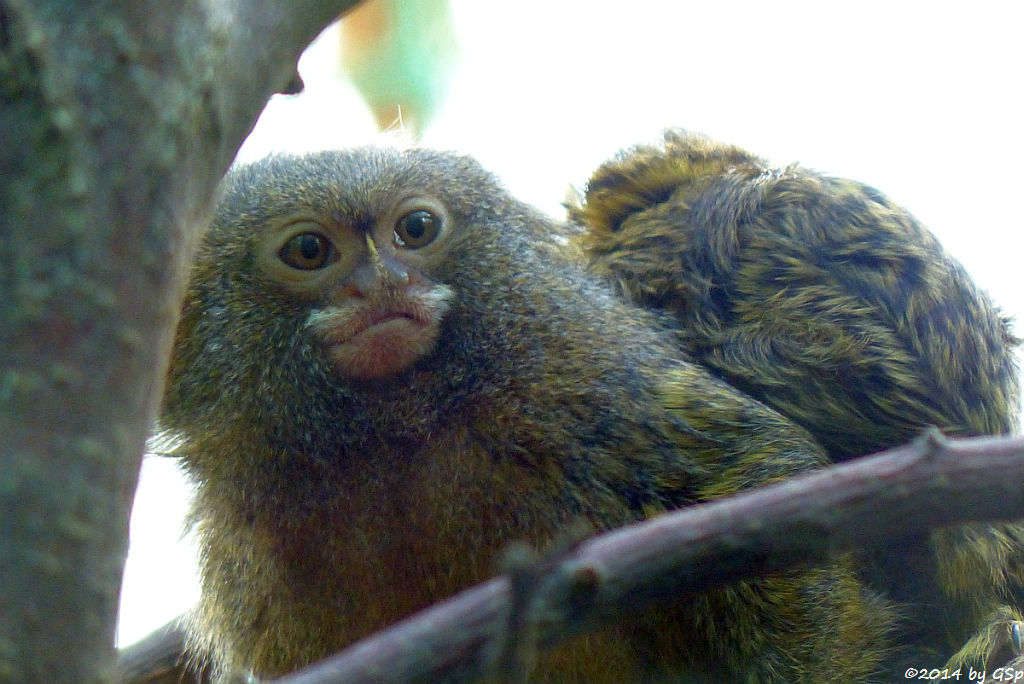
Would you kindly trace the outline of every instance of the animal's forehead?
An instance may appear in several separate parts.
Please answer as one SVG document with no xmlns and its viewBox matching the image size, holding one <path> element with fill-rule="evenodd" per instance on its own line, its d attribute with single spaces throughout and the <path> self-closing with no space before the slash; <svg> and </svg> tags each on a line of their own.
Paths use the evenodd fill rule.
<svg viewBox="0 0 1024 684">
<path fill-rule="evenodd" d="M 389 186 L 394 184 L 411 183 L 433 184 L 445 180 L 457 180 L 486 175 L 482 168 L 472 159 L 452 153 L 423 149 L 353 148 L 355 149 L 324 152 L 320 156 L 309 158 L 318 166 L 327 166 L 333 169 L 336 177 L 346 185 L 353 188 Z"/>
<path fill-rule="evenodd" d="M 318 159 L 310 159 L 306 178 L 293 184 L 291 192 L 296 200 L 315 198 L 324 208 L 345 214 L 362 213 L 377 214 L 409 199 L 422 196 L 441 202 L 454 211 L 459 204 L 465 208 L 479 203 L 479 195 L 493 196 L 500 191 L 492 176 L 470 158 L 428 150 L 379 150 L 370 148 L 326 153 Z"/>
<path fill-rule="evenodd" d="M 233 171 L 225 185 L 226 192 L 218 209 L 216 222 L 232 231 L 239 221 L 245 224 L 279 225 L 281 221 L 302 220 L 371 224 L 408 201 L 418 199 L 438 204 L 456 216 L 474 216 L 494 205 L 495 198 L 503 196 L 500 184 L 471 157 L 423 149 L 400 150 L 373 148 L 355 148 L 293 156 L 275 156 Z"/>
<path fill-rule="evenodd" d="M 298 181 L 297 186 L 318 182 L 323 193 L 365 204 L 372 204 L 384 197 L 425 191 L 440 192 L 473 179 L 474 164 L 466 164 L 458 156 L 421 150 L 381 150 L 370 148 L 328 152 L 315 157 L 304 158 L 299 173 L 305 173 L 306 178 Z"/>
</svg>

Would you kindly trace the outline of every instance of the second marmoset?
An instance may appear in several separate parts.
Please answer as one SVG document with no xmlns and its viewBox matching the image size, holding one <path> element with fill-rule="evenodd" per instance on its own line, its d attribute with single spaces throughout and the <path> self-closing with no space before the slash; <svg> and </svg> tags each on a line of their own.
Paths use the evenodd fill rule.
<svg viewBox="0 0 1024 684">
<path fill-rule="evenodd" d="M 744 150 L 697 134 L 674 130 L 666 133 L 662 144 L 636 146 L 601 166 L 590 178 L 584 200 L 569 213 L 582 230 L 577 239 L 591 271 L 609 279 L 623 296 L 643 307 L 671 315 L 685 355 L 807 429 L 837 462 L 908 442 L 930 425 L 952 435 L 1011 434 L 1019 429 L 1020 395 L 1015 335 L 987 294 L 979 290 L 964 269 L 912 215 L 879 191 L 858 181 L 832 177 L 794 164 L 779 168 Z M 890 596 L 903 598 L 901 643 L 914 645 L 919 662 L 944 663 L 994 669 L 1009 657 L 1024 593 L 1024 525 L 1017 522 L 944 528 L 925 538 L 901 539 L 862 558 L 864 573 Z"/>
</svg>

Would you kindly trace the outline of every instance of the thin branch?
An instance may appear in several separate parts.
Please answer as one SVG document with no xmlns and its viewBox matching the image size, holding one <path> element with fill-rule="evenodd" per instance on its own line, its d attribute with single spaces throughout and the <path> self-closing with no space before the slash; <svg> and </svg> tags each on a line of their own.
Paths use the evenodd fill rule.
<svg viewBox="0 0 1024 684">
<path fill-rule="evenodd" d="M 185 645 L 185 631 L 178 619 L 162 626 L 140 641 L 119 651 L 116 681 L 135 684 L 204 684 L 209 681 L 205 672 L 194 672 L 188 666 Z"/>
</svg>

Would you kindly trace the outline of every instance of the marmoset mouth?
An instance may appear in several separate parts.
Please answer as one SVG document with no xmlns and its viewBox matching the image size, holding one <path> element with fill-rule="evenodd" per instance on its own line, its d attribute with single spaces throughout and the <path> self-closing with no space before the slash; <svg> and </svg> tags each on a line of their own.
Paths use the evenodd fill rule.
<svg viewBox="0 0 1024 684">
<path fill-rule="evenodd" d="M 375 306 L 359 300 L 337 307 L 331 307 L 311 313 L 307 324 L 325 345 L 328 359 L 341 375 L 357 380 L 385 378 L 399 373 L 433 349 L 438 338 L 443 307 L 433 307 L 412 298 Z"/>
<path fill-rule="evenodd" d="M 346 331 L 349 335 L 349 340 L 366 332 L 389 323 L 407 321 L 421 326 L 427 325 L 428 321 L 422 319 L 407 311 L 385 311 L 368 312 L 364 315 L 356 316 L 354 320 L 350 322 L 351 328 Z"/>
<path fill-rule="evenodd" d="M 420 326 L 428 326 L 433 318 L 424 305 L 412 300 L 392 302 L 382 305 L 369 305 L 358 301 L 337 307 L 329 307 L 312 313 L 306 324 L 316 331 L 328 345 L 344 344 L 371 330 L 390 323 L 403 322 Z"/>
</svg>

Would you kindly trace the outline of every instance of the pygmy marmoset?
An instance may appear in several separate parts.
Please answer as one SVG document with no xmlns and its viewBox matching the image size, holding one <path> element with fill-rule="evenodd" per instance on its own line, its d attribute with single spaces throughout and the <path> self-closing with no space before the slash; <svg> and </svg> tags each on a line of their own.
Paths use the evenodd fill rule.
<svg viewBox="0 0 1024 684">
<path fill-rule="evenodd" d="M 588 189 L 587 204 L 573 213 L 591 234 L 560 224 L 511 197 L 471 159 L 423 150 L 364 149 L 274 158 L 233 171 L 193 272 L 170 368 L 162 424 L 197 487 L 195 512 L 202 549 L 202 597 L 195 628 L 202 647 L 223 667 L 280 675 L 331 653 L 366 634 L 489 576 L 495 552 L 515 539 L 543 546 L 574 518 L 603 530 L 901 441 L 903 435 L 854 427 L 838 436 L 828 410 L 809 417 L 798 393 L 806 386 L 806 401 L 836 400 L 820 385 L 829 358 L 794 357 L 786 349 L 797 337 L 778 326 L 801 315 L 821 316 L 814 303 L 832 275 L 809 265 L 802 281 L 757 256 L 793 239 L 784 229 L 748 242 L 740 230 L 729 235 L 689 229 L 701 199 L 739 226 L 769 205 L 776 217 L 811 206 L 766 200 L 787 171 L 751 171 L 760 161 L 726 146 L 707 145 L 707 160 L 682 156 L 670 163 L 685 181 L 652 163 L 648 195 L 624 183 L 621 203 L 604 205 L 624 177 L 629 155 L 601 168 Z M 866 681 L 895 665 L 894 629 L 914 599 L 871 559 L 729 586 L 650 617 L 564 645 L 559 654 L 541 662 L 538 677 L 595 681 L 672 675 L 729 682 Z M 872 247 L 828 211 L 828 186 L 819 195 L 820 231 L 835 230 L 820 256 L 863 268 L 840 276 L 844 288 L 866 288 L 852 312 L 886 328 L 890 309 L 871 310 L 890 283 L 869 273 L 883 262 L 858 252 Z M 659 272 L 632 272 L 602 258 L 601 238 L 616 241 L 630 218 L 652 208 L 652 231 L 660 237 L 603 251 L 668 264 Z M 792 300 L 732 348 L 731 322 L 747 320 L 730 308 L 730 302 Z M 1000 431 L 939 411 L 909 415 L 912 427 L 930 423 L 965 432 Z M 851 343 L 828 351 L 859 388 L 896 391 L 844 364 L 863 348 Z M 981 386 L 982 404 L 1015 401 L 1011 371 Z M 746 205 L 737 181 L 732 194 L 717 187 L 733 173 L 764 189 L 760 204 Z M 977 307 L 979 320 L 1006 332 L 972 288 L 956 306 Z M 934 256 L 928 234 L 915 232 L 893 246 Z M 778 332 L 781 352 L 770 359 L 744 355 Z M 986 610 L 1004 587 L 971 576 Z M 973 547 L 958 538 L 939 548 L 940 559 Z M 857 329 L 837 303 L 835 334 Z M 921 329 L 920 337 L 961 335 L 952 326 Z M 945 400 L 959 389 L 941 375 L 937 391 Z M 826 446 L 753 397 L 791 416 Z M 963 358 L 968 374 L 992 358 Z M 877 192 L 860 199 L 870 221 Z M 666 148 L 636 149 L 657 163 Z M 918 395 L 889 397 L 916 408 Z M 678 136 L 680 150 L 703 139 Z M 743 269 L 759 291 L 743 290 Z M 994 527 L 978 528 L 984 544 Z"/>
<path fill-rule="evenodd" d="M 1019 423 L 1019 375 L 1014 352 L 1018 343 L 1007 321 L 959 264 L 913 216 L 872 187 L 791 165 L 780 169 L 739 148 L 688 132 L 668 131 L 662 144 L 637 146 L 601 166 L 590 179 L 584 201 L 570 210 L 571 219 L 583 228 L 579 241 L 592 271 L 609 279 L 621 295 L 646 308 L 666 312 L 676 319 L 681 344 L 688 357 L 807 429 L 836 461 L 905 443 L 930 424 L 951 435 L 1010 434 Z M 997 666 L 1024 597 L 1024 524 L 986 524 L 939 530 L 928 539 L 901 539 L 865 560 L 889 595 L 903 598 L 904 638 L 938 649 L 928 662 L 944 662 L 950 648 L 963 647 L 952 663 Z"/>
</svg>

